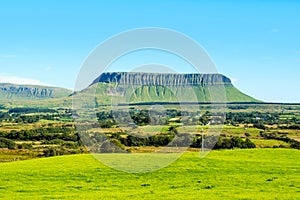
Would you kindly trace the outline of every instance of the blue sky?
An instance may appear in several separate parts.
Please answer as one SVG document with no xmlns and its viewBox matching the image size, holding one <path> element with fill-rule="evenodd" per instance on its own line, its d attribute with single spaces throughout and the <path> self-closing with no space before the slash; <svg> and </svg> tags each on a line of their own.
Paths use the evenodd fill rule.
<svg viewBox="0 0 300 200">
<path fill-rule="evenodd" d="M 300 1 L 193 1 L 159 0 L 143 1 L 132 0 L 124 1 L 72 1 L 68 0 L 20 1 L 1 1 L 0 12 L 0 81 L 24 83 L 45 84 L 73 88 L 81 65 L 85 59 L 93 49 L 107 38 L 126 30 L 145 27 L 159 27 L 172 29 L 183 33 L 197 41 L 208 53 L 214 61 L 219 72 L 231 78 L 236 86 L 244 92 L 256 98 L 267 101 L 280 102 L 300 102 L 300 94 L 299 90 L 300 82 Z M 177 70 L 185 70 L 178 65 Z"/>
</svg>

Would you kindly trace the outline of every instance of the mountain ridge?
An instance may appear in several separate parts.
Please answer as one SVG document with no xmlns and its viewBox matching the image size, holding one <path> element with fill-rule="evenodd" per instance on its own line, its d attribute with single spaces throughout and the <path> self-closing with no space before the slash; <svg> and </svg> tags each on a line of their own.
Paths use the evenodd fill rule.
<svg viewBox="0 0 300 200">
<path fill-rule="evenodd" d="M 243 93 L 236 88 L 234 86 L 229 78 L 221 74 L 175 74 L 155 73 L 133 72 L 106 72 L 97 77 L 91 84 L 91 85 L 83 90 L 75 92 L 64 88 L 34 85 L 19 85 L 8 83 L 0 83 L 0 100 L 5 103 L 9 101 L 11 104 L 42 105 L 56 106 L 67 105 L 71 106 L 74 98 L 83 101 L 92 101 L 86 104 L 93 104 L 96 98 L 99 105 L 108 105 L 112 103 L 122 104 L 127 103 L 131 104 L 140 103 L 168 103 L 185 102 L 212 103 L 221 102 L 225 103 L 232 102 L 262 102 Z"/>
<path fill-rule="evenodd" d="M 32 100 L 35 99 L 50 99 L 57 98 L 66 97 L 73 91 L 64 88 L 51 86 L 34 85 L 26 84 L 22 85 L 9 83 L 0 83 L 0 98 L 3 99 L 19 99 L 17 100 L 28 99 Z"/>
</svg>

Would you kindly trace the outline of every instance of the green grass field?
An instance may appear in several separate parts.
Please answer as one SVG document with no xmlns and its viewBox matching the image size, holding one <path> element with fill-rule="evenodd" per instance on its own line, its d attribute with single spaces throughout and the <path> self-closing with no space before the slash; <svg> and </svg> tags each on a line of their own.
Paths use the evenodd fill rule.
<svg viewBox="0 0 300 200">
<path fill-rule="evenodd" d="M 46 158 L 6 163 L 0 163 L 0 199 L 245 199 L 300 199 L 300 151 L 288 149 L 254 149 L 252 150 L 235 150 L 213 151 L 206 157 L 202 159 L 198 158 L 198 153 L 186 153 L 177 161 L 165 168 L 151 173 L 132 174 L 118 171 L 105 166 L 96 160 L 90 155 L 77 155 Z"/>
<path fill-rule="evenodd" d="M 258 148 L 273 148 L 275 146 L 279 146 L 290 147 L 290 144 L 287 143 L 279 140 L 273 140 L 257 139 L 252 139 L 252 141 L 256 146 Z"/>
</svg>

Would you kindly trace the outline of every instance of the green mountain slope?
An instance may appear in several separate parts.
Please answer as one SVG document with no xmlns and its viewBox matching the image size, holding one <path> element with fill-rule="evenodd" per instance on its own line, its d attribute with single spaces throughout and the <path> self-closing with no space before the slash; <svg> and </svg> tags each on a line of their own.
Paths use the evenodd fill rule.
<svg viewBox="0 0 300 200">
<path fill-rule="evenodd" d="M 220 74 L 165 74 L 139 73 L 114 72 L 112 73 L 104 73 L 92 82 L 92 87 L 82 91 L 85 97 L 95 94 L 99 104 L 114 103 L 119 104 L 126 103 L 161 102 L 199 102 L 203 103 L 216 102 L 260 102 L 260 101 L 241 92 L 231 84 L 230 79 Z"/>
<path fill-rule="evenodd" d="M 38 100 L 49 99 L 67 97 L 72 91 L 67 89 L 55 87 L 42 86 L 32 85 L 18 85 L 6 83 L 0 83 L 0 99 L 5 100 L 3 99 L 20 100 Z"/>
</svg>

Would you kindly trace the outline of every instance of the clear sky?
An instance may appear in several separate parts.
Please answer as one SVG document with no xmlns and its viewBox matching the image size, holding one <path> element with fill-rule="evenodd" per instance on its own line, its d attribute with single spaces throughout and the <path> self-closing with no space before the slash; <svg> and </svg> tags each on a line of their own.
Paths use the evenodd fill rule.
<svg viewBox="0 0 300 200">
<path fill-rule="evenodd" d="M 244 92 L 256 98 L 267 101 L 280 102 L 300 102 L 300 1 L 276 0 L 229 1 L 153 0 L 149 1 L 133 0 L 82 1 L 66 0 L 28 0 L 24 1 L 2 0 L 0 8 L 0 81 L 5 82 L 44 84 L 73 88 L 81 65 L 84 60 L 95 47 L 109 37 L 125 30 L 146 27 L 159 27 L 172 29 L 184 33 L 198 42 L 208 53 L 215 63 L 219 72 L 231 78 L 236 86 Z"/>
</svg>

